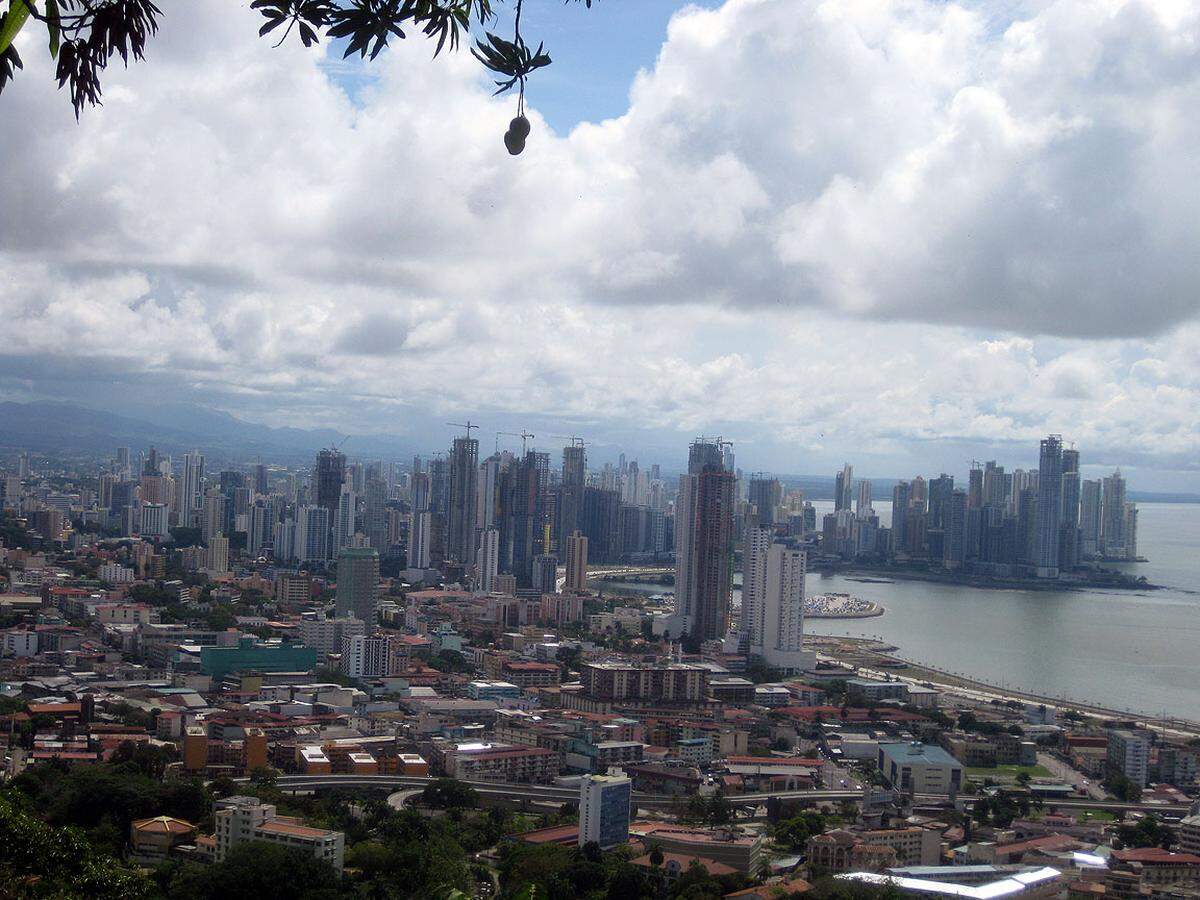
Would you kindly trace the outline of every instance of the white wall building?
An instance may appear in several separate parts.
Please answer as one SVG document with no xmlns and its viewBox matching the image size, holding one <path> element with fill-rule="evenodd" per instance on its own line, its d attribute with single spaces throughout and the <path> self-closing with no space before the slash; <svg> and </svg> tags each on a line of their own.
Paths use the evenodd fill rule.
<svg viewBox="0 0 1200 900">
<path fill-rule="evenodd" d="M 418 569 L 428 569 L 430 564 L 430 534 L 432 526 L 432 513 L 426 510 L 412 512 L 409 536 L 408 567 Z"/>
<path fill-rule="evenodd" d="M 744 563 L 742 613 L 739 629 L 739 649 L 763 660 L 770 667 L 790 674 L 815 666 L 815 654 L 803 650 L 803 610 L 805 594 L 806 552 L 775 541 L 771 526 L 756 525 L 748 529 L 745 539 L 743 558 Z"/>
<path fill-rule="evenodd" d="M 392 674 L 394 657 L 393 636 L 385 634 L 373 635 L 356 634 L 343 637 L 341 666 L 344 673 L 351 678 L 375 677 Z"/>
<path fill-rule="evenodd" d="M 476 556 L 477 576 L 478 589 L 484 593 L 492 593 L 496 588 L 496 579 L 499 572 L 499 530 L 494 527 L 487 527 L 480 534 L 479 543 Z"/>
<path fill-rule="evenodd" d="M 344 638 L 359 635 L 364 635 L 366 631 L 366 624 L 363 620 L 352 617 L 328 618 L 322 615 L 315 619 L 305 619 L 300 622 L 299 631 L 304 644 L 316 650 L 319 661 L 329 654 L 342 651 Z"/>
<path fill-rule="evenodd" d="M 1108 732 L 1107 762 L 1109 768 L 1124 774 L 1129 780 L 1140 787 L 1146 787 L 1150 754 L 1150 738 L 1146 732 L 1121 729 L 1115 729 Z"/>
<path fill-rule="evenodd" d="M 145 503 L 140 509 L 140 536 L 158 539 L 166 538 L 169 533 L 169 511 L 166 504 L 158 503 Z"/>
</svg>

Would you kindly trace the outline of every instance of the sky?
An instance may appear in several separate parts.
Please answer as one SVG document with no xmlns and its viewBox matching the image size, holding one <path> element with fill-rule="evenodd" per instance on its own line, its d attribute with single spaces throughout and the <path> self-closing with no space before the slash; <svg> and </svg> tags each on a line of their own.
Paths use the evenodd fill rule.
<svg viewBox="0 0 1200 900">
<path fill-rule="evenodd" d="M 465 52 L 432 60 L 430 45 L 410 37 L 365 66 L 291 43 L 272 51 L 247 3 L 170 3 L 145 62 L 105 73 L 103 107 L 84 110 L 78 122 L 51 77 L 43 36 L 27 28 L 17 41 L 26 65 L 0 99 L 0 400 L 69 399 L 108 409 L 188 401 L 252 421 L 400 435 L 411 444 L 439 450 L 467 417 L 492 429 L 584 436 L 596 461 L 625 453 L 678 466 L 693 435 L 724 435 L 747 471 L 830 473 L 847 460 L 868 477 L 965 471 L 972 458 L 1035 466 L 1037 439 L 1053 431 L 1079 447 L 1088 478 L 1119 465 L 1137 490 L 1200 490 L 1200 156 L 1200 7 L 1185 0 L 1063 0 L 996 2 L 730 0 L 697 6 L 653 0 L 598 0 L 592 5 L 529 0 L 523 31 L 545 41 L 555 63 L 531 79 L 527 101 L 533 129 L 524 155 L 510 158 L 501 143 L 516 97 L 493 97 L 487 73 Z"/>
</svg>

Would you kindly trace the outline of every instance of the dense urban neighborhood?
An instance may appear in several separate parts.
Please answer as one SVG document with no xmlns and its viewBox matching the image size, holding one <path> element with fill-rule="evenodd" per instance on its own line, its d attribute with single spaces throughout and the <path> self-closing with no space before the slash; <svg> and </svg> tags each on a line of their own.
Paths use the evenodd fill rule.
<svg viewBox="0 0 1200 900">
<path fill-rule="evenodd" d="M 957 896 L 1190 897 L 1200 892 L 1200 808 L 1196 801 L 1200 731 L 1189 722 L 1133 720 L 1113 711 L 1008 695 L 912 668 L 875 642 L 804 635 L 806 558 L 823 552 L 796 491 L 741 478 L 720 443 L 696 441 L 677 488 L 627 462 L 589 473 L 581 444 L 566 446 L 560 471 L 537 451 L 478 459 L 478 440 L 457 438 L 447 459 L 352 463 L 338 450 L 321 451 L 312 467 L 256 464 L 209 473 L 199 452 L 175 461 L 151 448 L 88 464 L 20 455 L 4 478 L 0 608 L 4 781 L 0 791 L 0 873 L 18 896 L 727 897 Z M 675 587 L 675 593 L 621 592 L 613 586 L 638 581 Z M 851 520 L 870 517 L 869 483 Z M 904 500 L 909 523 L 929 514 Z M 615 556 L 606 540 L 642 548 Z M 735 610 L 731 572 L 742 576 Z M 835 487 L 849 498 L 848 470 Z"/>
</svg>

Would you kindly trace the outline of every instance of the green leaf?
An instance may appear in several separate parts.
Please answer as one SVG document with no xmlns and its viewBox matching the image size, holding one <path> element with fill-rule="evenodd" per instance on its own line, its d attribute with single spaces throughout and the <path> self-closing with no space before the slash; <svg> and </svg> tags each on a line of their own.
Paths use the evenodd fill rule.
<svg viewBox="0 0 1200 900">
<path fill-rule="evenodd" d="M 60 28 L 60 14 L 57 0 L 46 0 L 46 15 L 49 38 L 49 49 L 51 57 L 56 59 L 59 50 L 61 33 Z"/>
<path fill-rule="evenodd" d="M 0 53 L 6 51 L 27 20 L 30 14 L 30 9 L 26 4 L 25 0 L 11 0 L 9 9 L 0 23 Z"/>
</svg>

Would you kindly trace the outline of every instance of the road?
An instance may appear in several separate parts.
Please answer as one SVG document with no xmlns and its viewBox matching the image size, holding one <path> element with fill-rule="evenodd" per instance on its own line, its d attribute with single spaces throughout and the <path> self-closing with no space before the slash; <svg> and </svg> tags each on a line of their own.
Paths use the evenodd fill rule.
<svg viewBox="0 0 1200 900">
<path fill-rule="evenodd" d="M 1095 783 L 1066 763 L 1051 754 L 1045 753 L 1038 753 L 1037 757 L 1038 763 L 1049 770 L 1055 778 L 1064 783 L 1070 784 L 1091 798 L 1098 800 L 1106 800 L 1108 796 L 1101 786 Z"/>
<path fill-rule="evenodd" d="M 332 788 L 373 788 L 418 789 L 436 779 L 431 777 L 376 775 L 284 775 L 277 778 L 276 785 L 283 791 L 313 791 Z M 559 803 L 578 800 L 579 793 L 577 788 L 519 783 L 467 782 L 480 796 L 524 803 L 534 802 Z M 731 795 L 727 798 L 737 806 L 761 805 L 772 799 L 817 802 L 857 801 L 862 799 L 862 791 L 822 789 Z M 1096 809 L 1117 812 L 1153 812 L 1161 814 L 1185 816 L 1190 812 L 1190 805 L 1184 804 L 1127 803 L 1119 801 L 1073 798 L 1061 800 L 1047 800 L 1045 805 L 1065 809 Z M 681 798 L 668 795 L 635 792 L 632 796 L 633 804 L 643 810 L 668 810 L 676 807 Z M 923 802 L 947 802 L 944 795 L 917 795 L 916 800 Z M 959 800 L 969 806 L 977 798 L 961 795 Z"/>
</svg>

